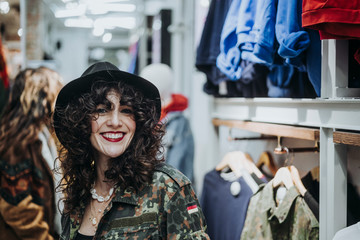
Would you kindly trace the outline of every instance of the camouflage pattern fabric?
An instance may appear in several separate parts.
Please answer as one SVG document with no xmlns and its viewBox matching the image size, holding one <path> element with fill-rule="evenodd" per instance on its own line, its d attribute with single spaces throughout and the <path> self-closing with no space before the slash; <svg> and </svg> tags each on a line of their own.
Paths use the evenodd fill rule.
<svg viewBox="0 0 360 240">
<path fill-rule="evenodd" d="M 106 210 L 98 226 L 94 239 L 135 239 L 137 240 L 150 239 L 210 239 L 206 233 L 206 223 L 196 195 L 188 178 L 174 168 L 166 164 L 160 164 L 154 173 L 152 182 L 143 188 L 137 193 L 117 188 L 114 197 Z M 63 231 L 61 239 L 74 239 L 81 224 L 84 207 L 82 205 L 82 210 L 67 217 L 63 216 Z"/>
<path fill-rule="evenodd" d="M 244 226 L 241 237 L 241 240 L 269 240 L 273 239 L 280 240 L 308 240 L 319 239 L 319 224 L 312 212 L 294 186 L 287 190 L 286 194 L 282 202 L 277 206 L 275 202 L 274 191 L 272 184 L 272 180 L 266 184 L 262 184 L 257 192 L 253 196 L 250 201 Z"/>
</svg>

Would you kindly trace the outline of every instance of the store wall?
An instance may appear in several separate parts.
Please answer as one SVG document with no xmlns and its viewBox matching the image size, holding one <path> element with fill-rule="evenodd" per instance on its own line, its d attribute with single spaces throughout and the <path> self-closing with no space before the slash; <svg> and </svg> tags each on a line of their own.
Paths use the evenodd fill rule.
<svg viewBox="0 0 360 240">
<path fill-rule="evenodd" d="M 80 76 L 88 66 L 88 32 L 84 30 L 80 29 L 73 29 L 63 27 L 65 28 L 57 28 L 54 32 L 52 38 L 59 42 L 61 46 L 53 55 L 57 70 L 61 75 L 66 83 Z"/>
</svg>

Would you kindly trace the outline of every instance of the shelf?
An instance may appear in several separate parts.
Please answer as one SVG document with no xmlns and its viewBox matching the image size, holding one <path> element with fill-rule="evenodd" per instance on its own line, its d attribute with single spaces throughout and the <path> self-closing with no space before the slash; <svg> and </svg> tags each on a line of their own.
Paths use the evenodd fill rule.
<svg viewBox="0 0 360 240">
<path fill-rule="evenodd" d="M 333 134 L 333 142 L 335 143 L 349 145 L 356 146 L 360 146 L 360 133 L 353 133 L 349 132 L 335 131 Z"/>
<path fill-rule="evenodd" d="M 226 120 L 235 120 L 281 124 L 320 128 L 320 127 L 360 131 L 360 106 L 360 99 L 353 98 L 329 99 L 300 99 L 278 98 L 255 98 L 251 99 L 243 98 L 215 98 L 211 117 Z"/>
<path fill-rule="evenodd" d="M 250 131 L 264 134 L 269 135 L 285 137 L 293 138 L 302 139 L 306 140 L 319 141 L 319 129 L 293 126 L 284 125 L 280 124 L 275 124 L 259 122 L 242 121 L 236 120 L 225 120 L 214 118 L 212 122 L 214 126 L 226 126 L 232 128 L 237 128 Z"/>
</svg>

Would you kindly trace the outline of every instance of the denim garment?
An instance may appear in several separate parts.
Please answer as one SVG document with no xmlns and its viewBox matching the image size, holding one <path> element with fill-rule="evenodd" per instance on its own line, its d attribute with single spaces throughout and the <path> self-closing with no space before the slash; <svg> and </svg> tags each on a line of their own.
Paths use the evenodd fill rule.
<svg viewBox="0 0 360 240">
<path fill-rule="evenodd" d="M 259 35 L 259 27 L 258 29 L 259 22 L 263 21 L 260 15 L 263 10 L 263 1 L 253 0 L 243 0 L 240 7 L 239 12 L 237 26 L 237 44 L 240 49 L 241 53 L 241 59 L 249 61 L 256 63 L 266 63 L 266 62 L 254 55 L 254 46 L 259 38 L 258 33 Z"/>
<path fill-rule="evenodd" d="M 247 98 L 260 97 L 268 97 L 268 88 L 266 82 L 267 76 L 269 72 L 269 68 L 264 64 L 256 63 L 248 61 L 242 59 L 240 66 L 242 67 L 243 71 L 241 78 L 236 82 L 236 88 L 241 92 L 243 97 Z"/>
<path fill-rule="evenodd" d="M 305 71 L 304 56 L 303 52 L 309 47 L 310 43 L 309 35 L 301 26 L 302 0 L 294 0 L 290 1 L 286 0 L 279 0 L 277 10 L 275 30 L 276 37 L 279 44 L 278 53 L 280 56 L 286 59 L 286 63 L 298 67 L 300 71 Z"/>
<path fill-rule="evenodd" d="M 212 0 L 209 7 L 208 15 L 207 15 L 202 34 L 199 45 L 197 49 L 196 63 L 196 67 L 203 65 L 215 65 L 216 59 L 220 52 L 220 37 L 224 22 L 229 8 L 232 0 Z"/>
<path fill-rule="evenodd" d="M 269 97 L 297 98 L 316 98 L 316 93 L 308 78 L 308 73 L 299 71 L 296 67 L 289 65 L 284 65 L 273 65 L 267 78 L 268 94 Z"/>
<path fill-rule="evenodd" d="M 256 57 L 260 59 L 269 64 L 272 64 L 274 61 L 274 56 L 276 52 L 276 47 L 277 43 L 275 37 L 275 32 L 276 14 L 277 10 L 278 0 L 264 0 L 262 1 L 258 1 L 262 3 L 262 8 L 259 8 L 259 12 L 257 13 L 257 17 L 254 24 L 254 30 L 256 33 L 256 43 L 253 52 Z"/>
<path fill-rule="evenodd" d="M 320 97 L 321 91 L 321 42 L 320 38 L 319 33 L 317 30 L 307 29 L 308 34 L 310 38 L 310 44 L 307 50 L 306 51 L 306 68 L 309 79 L 316 93 L 317 97 Z"/>
<path fill-rule="evenodd" d="M 242 0 L 233 0 L 228 12 L 222 29 L 220 43 L 220 53 L 217 58 L 216 63 L 217 67 L 231 80 L 235 81 L 239 79 L 241 76 L 240 60 L 241 54 L 237 44 L 237 38 L 236 31 L 239 12 L 240 6 Z"/>
<path fill-rule="evenodd" d="M 217 68 L 216 63 L 216 59 L 220 52 L 220 37 L 224 22 L 229 8 L 231 4 L 232 0 L 212 0 L 210 4 L 199 45 L 197 49 L 197 53 L 196 57 L 195 66 L 198 70 L 206 74 L 206 82 L 203 88 L 204 92 L 210 95 L 219 96 L 219 89 L 218 84 L 223 81 L 228 81 L 229 79 Z"/>
<path fill-rule="evenodd" d="M 194 141 L 192 132 L 190 126 L 189 120 L 184 116 L 183 112 L 172 112 L 167 114 L 165 126 L 166 128 L 166 133 L 164 137 L 165 153 L 165 159 L 168 164 L 174 167 L 182 172 L 186 176 L 194 183 L 194 171 L 193 167 L 194 157 Z"/>
</svg>

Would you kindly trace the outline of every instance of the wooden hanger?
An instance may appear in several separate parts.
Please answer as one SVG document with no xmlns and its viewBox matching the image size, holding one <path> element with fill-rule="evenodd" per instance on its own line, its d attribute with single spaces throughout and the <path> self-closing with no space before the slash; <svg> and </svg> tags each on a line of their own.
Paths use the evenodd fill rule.
<svg viewBox="0 0 360 240">
<path fill-rule="evenodd" d="M 320 181 L 319 166 L 315 166 L 317 167 L 312 168 L 310 172 L 311 172 L 312 179 L 318 181 L 318 182 Z"/>
<path fill-rule="evenodd" d="M 272 180 L 273 189 L 274 188 L 283 185 L 287 188 L 285 189 L 290 189 L 294 184 L 290 171 L 288 167 L 282 167 L 280 168 L 279 168 L 274 177 Z"/>
<path fill-rule="evenodd" d="M 256 166 L 259 170 L 260 169 L 264 166 L 268 167 L 268 168 L 271 172 L 273 176 L 275 175 L 278 169 L 275 164 L 272 156 L 270 152 L 264 151 L 266 152 L 262 152 L 257 163 L 256 162 Z"/>
<path fill-rule="evenodd" d="M 301 195 L 304 196 L 307 190 L 303 184 L 299 174 L 298 169 L 294 166 L 293 165 L 289 167 L 290 169 L 291 176 L 295 186 L 298 190 Z"/>
<path fill-rule="evenodd" d="M 253 160 L 249 154 L 247 153 L 245 153 L 246 157 L 248 161 L 247 160 L 244 164 L 248 167 L 246 167 L 247 169 L 250 174 L 253 173 L 260 179 L 263 178 L 264 175 L 263 174 L 255 164 Z"/>
</svg>

